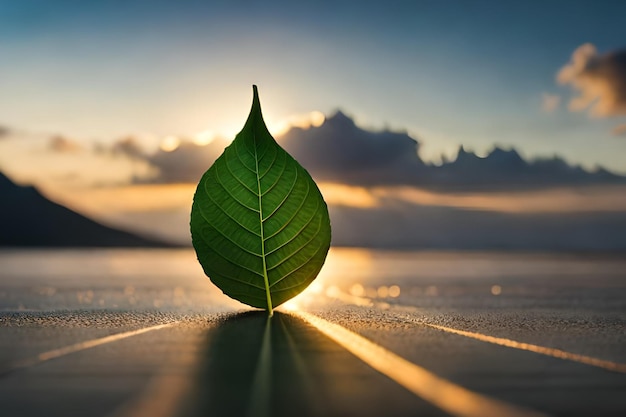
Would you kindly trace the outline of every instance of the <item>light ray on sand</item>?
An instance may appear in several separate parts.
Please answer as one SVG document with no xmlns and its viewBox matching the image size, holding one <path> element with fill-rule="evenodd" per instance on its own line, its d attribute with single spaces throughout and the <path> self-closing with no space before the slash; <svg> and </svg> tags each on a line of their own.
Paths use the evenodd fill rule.
<svg viewBox="0 0 626 417">
<path fill-rule="evenodd" d="M 61 357 L 70 354 L 120 340 L 152 331 L 166 328 L 178 323 L 178 321 L 167 323 L 148 327 L 112 335 L 100 338 L 85 341 L 41 353 L 35 357 L 19 361 L 9 364 L 7 368 L 0 370 L 0 377 L 5 376 L 21 369 L 37 365 L 43 362 Z"/>
<path fill-rule="evenodd" d="M 552 357 L 576 362 L 597 367 L 616 372 L 626 373 L 626 364 L 618 363 L 589 356 L 573 353 L 558 349 L 541 346 L 517 341 L 509 339 L 491 336 L 479 333 L 461 330 L 424 322 L 420 322 L 420 324 L 446 332 L 471 338 L 485 342 L 516 349 L 528 351 Z"/>
<path fill-rule="evenodd" d="M 373 368 L 421 398 L 448 413 L 454 416 L 473 417 L 533 417 L 545 416 L 545 414 L 535 411 L 522 408 L 469 390 L 442 378 L 426 370 L 361 336 L 339 325 L 327 321 L 315 315 L 300 311 L 288 313 L 302 319 Z"/>
<path fill-rule="evenodd" d="M 419 324 L 449 333 L 467 337 L 473 339 L 506 347 L 523 350 L 556 358 L 580 363 L 605 369 L 613 372 L 626 373 L 626 364 L 606 360 L 553 348 L 492 336 L 480 333 L 467 331 L 429 323 L 420 319 Z M 409 306 L 375 302 L 369 298 L 352 296 L 342 292 L 335 294 L 326 292 L 328 296 L 338 299 L 349 304 L 364 306 L 372 306 L 376 308 L 415 312 L 420 311 L 416 308 Z"/>
</svg>

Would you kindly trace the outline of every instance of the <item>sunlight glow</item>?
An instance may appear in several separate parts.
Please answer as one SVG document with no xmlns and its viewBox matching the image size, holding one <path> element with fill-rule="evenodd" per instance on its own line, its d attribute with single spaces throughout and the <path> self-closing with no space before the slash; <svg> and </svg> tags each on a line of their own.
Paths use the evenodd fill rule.
<svg viewBox="0 0 626 417">
<path fill-rule="evenodd" d="M 175 150 L 180 146 L 181 142 L 179 138 L 175 136 L 167 136 L 161 141 L 160 146 L 161 150 L 165 151 L 166 152 L 171 152 Z"/>
<path fill-rule="evenodd" d="M 0 140 L 0 165 L 2 172 L 10 176 L 14 181 L 23 185 L 33 184 L 57 201 L 57 192 L 62 189 L 68 189 L 76 198 L 80 198 L 83 187 L 92 187 L 95 183 L 99 186 L 124 183 L 128 183 L 131 178 L 148 178 L 155 174 L 155 168 L 146 161 L 115 156 L 104 152 L 88 151 L 86 143 L 84 152 L 49 152 L 49 138 L 43 138 L 26 136 L 23 140 Z M 80 186 L 81 192 L 75 192 Z"/>
<path fill-rule="evenodd" d="M 320 126 L 324 123 L 325 119 L 325 117 L 323 113 L 319 111 L 314 111 L 309 114 L 311 126 L 315 127 L 319 127 Z"/>
<path fill-rule="evenodd" d="M 208 130 L 206 130 L 195 134 L 193 138 L 193 143 L 196 145 L 201 146 L 205 146 L 209 144 L 215 139 L 215 135 L 212 131 Z"/>
<path fill-rule="evenodd" d="M 290 128 L 294 127 L 304 129 L 321 126 L 325 122 L 325 117 L 323 113 L 316 110 L 308 113 L 291 115 L 279 121 L 266 120 L 266 123 L 270 132 L 277 137 L 284 135 Z"/>
<path fill-rule="evenodd" d="M 308 291 L 315 294 L 319 294 L 323 292 L 324 289 L 323 284 L 317 281 L 312 282 L 307 289 L 307 291 Z"/>
<path fill-rule="evenodd" d="M 279 308 L 284 311 L 293 311 L 305 309 L 311 304 L 319 300 L 319 296 L 327 291 L 324 286 L 323 279 L 318 278 L 310 284 L 306 289 L 295 297 L 280 305 Z"/>
<path fill-rule="evenodd" d="M 337 248 L 331 247 L 324 266 L 315 282 L 324 285 L 330 285 L 331 282 L 337 282 L 338 277 L 347 282 L 357 282 L 367 278 L 368 274 L 372 272 L 372 260 L 370 251 L 356 248 Z"/>
<path fill-rule="evenodd" d="M 300 309 L 298 302 L 293 299 L 291 299 L 280 306 L 280 309 L 286 311 L 296 311 Z"/>
<path fill-rule="evenodd" d="M 195 189 L 195 184 L 144 184 L 114 187 L 98 187 L 85 189 L 78 193 L 72 193 L 63 194 L 63 201 L 76 208 L 97 216 L 109 215 L 112 213 L 129 212 L 171 211 L 181 208 L 185 208 L 191 203 Z"/>
<path fill-rule="evenodd" d="M 379 206 L 379 199 L 371 193 L 367 188 L 336 183 L 319 183 L 320 190 L 322 193 L 327 204 L 349 207 L 366 208 L 371 208 Z"/>
<path fill-rule="evenodd" d="M 364 189 L 373 201 L 396 200 L 417 205 L 454 207 L 456 208 L 486 210 L 509 213 L 544 213 L 567 212 L 608 211 L 613 212 L 626 210 L 626 195 L 622 187 L 610 186 L 595 186 L 571 188 L 556 188 L 544 190 L 495 192 L 490 193 L 478 192 L 450 193 L 432 191 L 411 187 L 401 186 L 399 187 L 376 187 L 369 189 Z"/>
<path fill-rule="evenodd" d="M 268 129 L 272 135 L 272 136 L 277 137 L 284 135 L 289 129 L 290 129 L 291 125 L 288 121 L 283 120 L 283 121 L 276 122 L 272 122 L 268 121 L 266 122 Z"/>
</svg>

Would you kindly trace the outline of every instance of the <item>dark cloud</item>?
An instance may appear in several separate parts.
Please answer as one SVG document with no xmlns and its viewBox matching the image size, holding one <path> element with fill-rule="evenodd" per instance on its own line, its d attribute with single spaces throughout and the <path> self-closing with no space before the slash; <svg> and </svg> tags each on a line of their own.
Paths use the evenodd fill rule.
<svg viewBox="0 0 626 417">
<path fill-rule="evenodd" d="M 426 165 L 418 156 L 419 143 L 404 133 L 384 131 L 374 132 L 358 128 L 354 122 L 342 113 L 337 113 L 318 128 L 292 129 L 280 141 L 289 152 L 307 168 L 316 179 L 364 186 L 385 185 L 407 185 L 433 189 L 473 190 L 528 189 L 562 185 L 576 185 L 594 183 L 624 182 L 626 179 L 601 169 L 591 172 L 570 164 L 558 157 L 525 161 L 515 149 L 494 148 L 486 157 L 480 157 L 460 146 L 456 159 L 444 162 L 441 166 Z"/>
<path fill-rule="evenodd" d="M 65 153 L 73 153 L 82 151 L 83 147 L 79 143 L 64 136 L 57 135 L 52 137 L 51 137 L 48 143 L 48 149 L 54 152 Z"/>
<path fill-rule="evenodd" d="M 319 180 L 337 181 L 358 184 L 408 184 L 414 182 L 425 166 L 418 155 L 419 143 L 405 133 L 386 131 L 375 132 L 359 128 L 351 119 L 341 112 L 337 112 L 334 116 L 327 118 L 319 128 L 312 127 L 307 129 L 293 128 L 280 139 L 280 144 Z"/>
<path fill-rule="evenodd" d="M 528 161 L 521 157 L 516 150 L 496 147 L 485 157 L 480 157 L 462 147 L 458 151 L 457 157 L 438 166 L 426 164 L 418 157 L 419 142 L 402 132 L 364 130 L 344 114 L 339 112 L 318 127 L 302 128 L 293 128 L 277 140 L 319 181 L 333 182 L 367 187 L 374 186 L 414 186 L 431 189 L 466 191 L 516 189 L 531 189 L 565 185 L 624 183 L 626 179 L 600 168 L 592 172 L 571 165 L 559 157 L 539 159 Z M 197 183 L 202 175 L 222 152 L 229 142 L 219 138 L 206 145 L 198 145 L 189 140 L 174 141 L 176 146 L 167 146 L 153 153 L 146 153 L 134 138 L 124 138 L 113 145 L 113 151 L 146 161 L 159 173 L 149 181 L 167 183 Z"/>
<path fill-rule="evenodd" d="M 447 162 L 438 167 L 432 167 L 426 182 L 427 188 L 434 188 L 474 191 L 479 190 L 484 191 L 514 189 L 535 189 L 559 186 L 598 184 L 626 183 L 626 178 L 619 176 L 600 167 L 592 171 L 588 171 L 579 166 L 571 165 L 561 157 L 539 158 L 528 161 L 521 157 L 514 148 L 506 149 L 495 146 L 486 157 L 481 157 L 461 146 L 454 161 Z"/>
<path fill-rule="evenodd" d="M 387 131 L 374 132 L 358 128 L 351 119 L 339 111 L 318 127 L 303 128 L 292 128 L 284 136 L 279 138 L 279 143 L 299 161 L 318 180 L 357 184 L 379 185 L 390 184 L 409 184 L 414 183 L 425 166 L 417 154 L 419 143 L 406 134 Z M 147 161 L 158 170 L 159 175 L 151 181 L 168 183 L 175 182 L 187 182 L 196 183 L 230 142 L 217 138 L 207 145 L 198 145 L 189 140 L 182 139 L 179 145 L 172 150 L 160 149 L 152 154 L 145 153 L 134 138 L 128 137 L 115 143 L 111 148 L 113 152 L 120 153 Z"/>
<path fill-rule="evenodd" d="M 154 151 L 148 151 L 143 144 L 144 140 L 133 136 L 128 136 L 115 141 L 112 145 L 96 144 L 93 152 L 116 156 L 123 156 L 148 163 L 156 172 L 148 177 L 134 178 L 134 182 L 145 183 L 197 183 L 202 175 L 222 153 L 224 148 L 230 143 L 222 139 L 218 138 L 205 145 L 196 144 L 190 140 L 171 137 L 168 139 L 175 139 L 176 146 L 171 147 L 163 146 Z"/>
<path fill-rule="evenodd" d="M 128 156 L 132 158 L 143 159 L 147 158 L 147 153 L 137 138 L 133 136 L 127 136 L 117 141 L 111 146 L 110 151 L 114 154 L 120 154 Z"/>
<path fill-rule="evenodd" d="M 11 129 L 8 128 L 8 127 L 0 125 L 0 139 L 3 139 L 8 137 L 11 133 Z"/>
<path fill-rule="evenodd" d="M 568 107 L 573 111 L 582 111 L 588 109 L 591 115 L 598 117 L 603 117 L 621 115 L 626 115 L 626 49 L 621 49 L 604 54 L 599 54 L 594 45 L 587 43 L 577 48 L 572 55 L 571 61 L 558 72 L 557 79 L 560 84 L 571 86 L 579 95 L 572 98 Z"/>
<path fill-rule="evenodd" d="M 146 160 L 152 165 L 158 169 L 159 175 L 151 181 L 157 182 L 170 183 L 182 183 L 186 182 L 195 183 L 199 182 L 202 175 L 222 153 L 229 142 L 221 139 L 217 139 L 206 145 L 198 145 L 192 142 L 183 140 L 177 148 L 171 151 L 167 151 L 160 149 L 152 155 L 146 157 Z"/>
</svg>

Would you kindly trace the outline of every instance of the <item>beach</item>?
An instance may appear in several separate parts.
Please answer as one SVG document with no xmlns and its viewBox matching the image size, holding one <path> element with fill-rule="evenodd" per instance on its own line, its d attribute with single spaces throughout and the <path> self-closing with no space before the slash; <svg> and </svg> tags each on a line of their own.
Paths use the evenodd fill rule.
<svg viewBox="0 0 626 417">
<path fill-rule="evenodd" d="M 319 278 L 300 296 L 278 308 L 273 318 L 229 299 L 204 276 L 191 249 L 32 250 L 2 250 L 0 254 L 0 406 L 7 415 L 92 416 L 308 415 L 365 416 L 460 415 L 557 415 L 561 416 L 622 415 L 626 407 L 622 393 L 626 387 L 626 261 L 619 255 L 531 253 L 395 251 L 333 248 Z"/>
</svg>

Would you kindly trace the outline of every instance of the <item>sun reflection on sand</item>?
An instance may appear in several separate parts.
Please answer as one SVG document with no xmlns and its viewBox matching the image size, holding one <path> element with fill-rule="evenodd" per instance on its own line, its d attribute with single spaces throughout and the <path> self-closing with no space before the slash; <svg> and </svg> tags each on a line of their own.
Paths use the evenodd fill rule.
<svg viewBox="0 0 626 417">
<path fill-rule="evenodd" d="M 299 311 L 291 314 L 302 319 L 313 326 L 367 364 L 393 380 L 408 390 L 450 414 L 454 416 L 481 417 L 490 416 L 494 417 L 507 416 L 513 417 L 544 416 L 543 413 L 525 409 L 466 389 L 434 374 L 412 363 L 377 344 L 337 324 L 329 322 L 315 315 Z"/>
<path fill-rule="evenodd" d="M 387 285 L 372 285 L 367 283 L 372 279 L 376 280 L 377 276 L 372 275 L 372 266 L 375 261 L 372 257 L 371 251 L 357 248 L 331 248 L 324 266 L 315 281 L 299 295 L 280 306 L 283 311 L 291 311 L 304 310 L 313 305 L 319 305 L 324 302 L 324 295 L 327 299 L 339 299 L 350 304 L 365 306 L 371 306 L 374 299 L 378 300 L 399 298 L 402 292 L 401 286 L 392 282 Z M 426 295 L 437 295 L 436 287 L 432 286 L 426 289 Z M 386 304 L 378 301 L 379 306 Z"/>
<path fill-rule="evenodd" d="M 348 248 L 331 248 L 323 268 L 317 278 L 300 294 L 280 306 L 283 311 L 294 311 L 300 309 L 305 309 L 315 303 L 319 303 L 321 294 L 329 297 L 329 292 L 339 291 L 336 285 L 362 278 L 365 271 L 371 270 L 372 261 L 370 252 L 368 250 Z"/>
<path fill-rule="evenodd" d="M 491 294 L 493 294 L 495 296 L 500 295 L 502 292 L 502 287 L 499 285 L 493 285 L 491 288 Z"/>
</svg>

